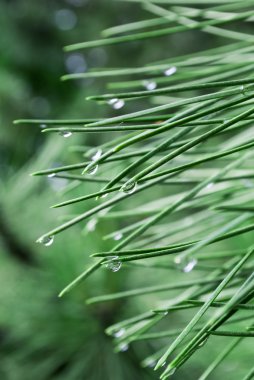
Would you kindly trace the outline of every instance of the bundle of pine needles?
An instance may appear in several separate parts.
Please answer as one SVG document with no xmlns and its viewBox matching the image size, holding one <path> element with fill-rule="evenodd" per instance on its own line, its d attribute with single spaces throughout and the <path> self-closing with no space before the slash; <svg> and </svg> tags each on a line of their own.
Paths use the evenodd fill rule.
<svg viewBox="0 0 254 380">
<path fill-rule="evenodd" d="M 216 37 L 217 46 L 147 64 L 141 67 L 102 69 L 63 76 L 63 80 L 113 78 L 108 85 L 108 92 L 102 95 L 90 96 L 88 100 L 111 106 L 115 114 L 111 117 L 70 120 L 17 120 L 16 123 L 30 123 L 44 126 L 42 133 L 59 133 L 65 137 L 76 134 L 105 134 L 109 139 L 95 147 L 81 145 L 72 148 L 82 156 L 78 163 L 38 171 L 34 174 L 67 179 L 80 187 L 88 182 L 96 184 L 96 191 L 83 195 L 58 203 L 52 207 L 61 207 L 94 199 L 96 205 L 88 211 L 79 213 L 66 222 L 44 234 L 37 241 L 49 246 L 58 234 L 88 218 L 88 229 L 93 230 L 98 220 L 106 221 L 110 218 L 120 220 L 119 228 L 106 236 L 118 241 L 110 251 L 91 254 L 99 259 L 63 290 L 61 296 L 96 271 L 104 267 L 116 273 L 123 265 L 130 269 L 139 267 L 145 275 L 148 267 L 155 273 L 157 283 L 144 287 L 134 289 L 128 286 L 127 290 L 88 299 L 87 303 L 98 303 L 173 290 L 174 295 L 154 308 L 109 327 L 106 332 L 115 337 L 117 350 L 125 350 L 135 341 L 174 337 L 172 343 L 162 347 L 144 360 L 143 365 L 162 370 L 161 379 L 166 380 L 214 335 L 229 337 L 228 342 L 198 380 L 204 380 L 243 340 L 254 336 L 253 324 L 254 268 L 252 235 L 254 228 L 253 177 L 253 157 L 254 79 L 253 75 L 254 37 L 247 32 L 254 19 L 253 1 L 217 0 L 154 0 L 150 1 L 132 0 L 152 14 L 150 18 L 104 30 L 102 39 L 74 44 L 64 48 L 67 52 L 96 47 L 148 40 L 157 44 L 157 38 L 183 33 L 194 36 L 205 33 Z M 189 309 L 195 309 L 191 319 L 179 328 L 162 330 L 165 320 L 174 312 L 189 313 Z M 254 368 L 247 368 L 245 380 L 253 378 Z M 167 273 L 167 282 L 160 283 L 161 270 Z M 182 275 L 171 275 L 177 271 L 183 271 Z"/>
</svg>

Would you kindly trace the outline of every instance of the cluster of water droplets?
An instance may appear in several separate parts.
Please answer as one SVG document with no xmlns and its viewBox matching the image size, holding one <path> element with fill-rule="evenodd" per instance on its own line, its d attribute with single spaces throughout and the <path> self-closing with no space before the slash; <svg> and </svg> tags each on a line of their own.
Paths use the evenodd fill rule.
<svg viewBox="0 0 254 380">
<path fill-rule="evenodd" d="M 109 100 L 108 103 L 113 109 L 118 110 L 122 108 L 125 104 L 124 100 L 123 99 L 113 98 Z"/>
<path fill-rule="evenodd" d="M 178 268 L 185 273 L 188 273 L 192 271 L 197 264 L 197 259 L 196 259 L 193 257 L 187 257 L 183 255 L 178 255 L 175 259 L 174 261 Z"/>
<path fill-rule="evenodd" d="M 126 332 L 125 328 L 121 327 L 122 328 L 114 329 L 112 332 L 111 330 L 110 336 L 111 334 L 114 338 L 119 339 L 123 337 Z M 117 345 L 117 350 L 121 352 L 124 352 L 128 350 L 129 346 L 130 345 L 126 342 L 122 341 Z"/>
<path fill-rule="evenodd" d="M 125 193 L 130 194 L 134 192 L 135 192 L 137 185 L 138 184 L 134 181 L 131 180 L 127 182 L 121 187 L 121 191 Z"/>
<path fill-rule="evenodd" d="M 122 265 L 122 262 L 120 261 L 118 256 L 109 256 L 108 255 L 107 260 L 104 265 L 105 267 L 113 272 L 115 272 L 119 271 Z"/>
<path fill-rule="evenodd" d="M 43 236 L 37 240 L 37 242 L 44 245 L 45 246 L 49 246 L 53 244 L 54 240 L 54 236 Z"/>
<path fill-rule="evenodd" d="M 68 131 L 61 131 L 60 130 L 59 135 L 65 138 L 67 138 L 71 136 L 72 134 L 72 132 Z"/>
</svg>

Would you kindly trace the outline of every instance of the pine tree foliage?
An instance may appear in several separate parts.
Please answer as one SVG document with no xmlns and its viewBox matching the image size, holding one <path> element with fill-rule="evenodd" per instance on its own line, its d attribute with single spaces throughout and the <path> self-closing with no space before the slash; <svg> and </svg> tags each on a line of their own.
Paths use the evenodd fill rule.
<svg viewBox="0 0 254 380">
<path fill-rule="evenodd" d="M 190 361 L 197 351 L 200 355 L 210 341 L 216 342 L 222 335 L 225 349 L 219 350 L 199 379 L 205 379 L 234 352 L 241 349 L 242 343 L 254 337 L 253 323 L 254 267 L 252 238 L 254 229 L 253 178 L 253 131 L 254 105 L 253 98 L 254 38 L 250 32 L 254 18 L 253 1 L 221 0 L 155 0 L 149 1 L 131 0 L 144 10 L 144 19 L 104 30 L 101 39 L 76 43 L 65 48 L 67 52 L 112 45 L 156 43 L 167 38 L 169 52 L 172 41 L 182 41 L 181 36 L 191 40 L 208 35 L 216 45 L 209 48 L 202 46 L 197 50 L 176 56 L 162 59 L 140 66 L 100 69 L 77 74 L 63 75 L 63 80 L 95 79 L 99 81 L 108 80 L 105 94 L 91 95 L 88 99 L 113 108 L 111 117 L 57 120 L 17 120 L 16 124 L 26 123 L 44 125 L 43 133 L 58 133 L 67 138 L 73 134 L 100 136 L 98 146 L 79 145 L 72 148 L 80 157 L 79 162 L 37 171 L 33 175 L 68 179 L 82 194 L 52 206 L 57 208 L 78 203 L 77 214 L 41 236 L 37 241 L 48 246 L 63 232 L 75 225 L 88 221 L 87 228 L 93 230 L 98 222 L 106 224 L 108 220 L 116 221 L 117 228 L 104 237 L 115 239 L 115 245 L 110 251 L 91 253 L 91 264 L 61 292 L 62 296 L 95 272 L 107 269 L 117 273 L 122 267 L 129 271 L 139 268 L 139 274 L 144 276 L 139 289 L 125 283 L 121 291 L 89 298 L 86 302 L 92 304 L 137 297 L 147 298 L 147 309 L 107 328 L 106 333 L 114 337 L 116 351 L 122 351 L 142 340 L 150 341 L 154 351 L 149 357 L 144 357 L 142 365 L 158 369 L 158 377 L 165 380 Z M 88 211 L 80 212 L 83 203 L 89 199 L 95 201 Z M 250 362 L 242 378 L 250 379 L 254 376 Z M 94 192 L 86 193 L 87 183 L 94 184 Z M 166 320 L 175 317 L 175 327 Z M 175 314 L 181 316 L 179 326 Z M 152 344 L 159 339 L 160 346 Z"/>
</svg>

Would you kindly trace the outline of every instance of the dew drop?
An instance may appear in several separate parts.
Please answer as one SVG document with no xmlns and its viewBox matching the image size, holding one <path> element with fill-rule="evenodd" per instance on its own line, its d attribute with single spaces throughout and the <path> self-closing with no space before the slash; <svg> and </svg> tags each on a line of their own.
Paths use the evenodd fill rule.
<svg viewBox="0 0 254 380">
<path fill-rule="evenodd" d="M 167 314 L 168 316 L 168 311 L 162 310 L 158 311 L 155 313 L 166 316 Z"/>
<path fill-rule="evenodd" d="M 206 189 L 209 189 L 213 187 L 214 185 L 213 181 L 212 183 L 211 181 L 206 187 Z"/>
<path fill-rule="evenodd" d="M 108 195 L 108 193 L 104 193 L 106 194 L 101 195 L 101 198 L 106 198 Z"/>
<path fill-rule="evenodd" d="M 113 335 L 115 338 L 119 338 L 123 336 L 125 332 L 125 330 L 126 329 L 122 328 L 118 330 L 113 333 Z"/>
<path fill-rule="evenodd" d="M 156 364 L 156 362 L 153 358 L 149 358 L 145 361 L 145 365 L 150 368 L 154 368 Z"/>
<path fill-rule="evenodd" d="M 187 273 L 191 272 L 196 265 L 197 264 L 197 260 L 193 258 L 194 259 L 191 259 L 185 266 L 184 265 L 183 272 Z"/>
<path fill-rule="evenodd" d="M 102 154 L 102 150 L 100 149 L 98 149 L 96 153 L 92 156 L 92 160 L 94 161 L 98 160 L 101 156 Z"/>
<path fill-rule="evenodd" d="M 60 131 L 59 134 L 60 135 L 64 137 L 65 138 L 67 138 L 71 136 L 72 134 L 72 132 L 68 131 Z"/>
<path fill-rule="evenodd" d="M 157 85 L 156 82 L 152 81 L 144 81 L 143 84 L 146 89 L 150 91 L 156 89 Z"/>
<path fill-rule="evenodd" d="M 55 173 L 51 173 L 47 175 L 48 178 L 52 178 L 57 174 Z"/>
<path fill-rule="evenodd" d="M 102 153 L 102 151 L 101 149 L 97 149 L 99 150 L 93 155 L 91 159 L 92 159 L 92 161 L 87 167 L 85 171 L 88 174 L 92 175 L 96 173 L 98 169 L 98 164 L 95 162 L 101 157 Z"/>
<path fill-rule="evenodd" d="M 253 182 L 249 180 L 245 179 L 247 180 L 243 180 L 242 182 L 244 186 L 244 187 L 249 188 L 253 188 L 254 186 Z"/>
<path fill-rule="evenodd" d="M 124 343 L 122 343 L 118 346 L 120 351 L 122 352 L 126 352 L 128 350 L 129 346 L 128 344 L 123 342 Z"/>
<path fill-rule="evenodd" d="M 172 67 L 171 67 L 165 70 L 164 73 L 165 76 L 170 76 L 174 74 L 177 70 L 178 69 L 174 66 Z"/>
<path fill-rule="evenodd" d="M 197 263 L 197 259 L 193 258 L 185 258 L 180 255 L 175 258 L 175 262 L 180 269 L 185 273 L 187 273 L 191 272 L 196 265 Z"/>
<path fill-rule="evenodd" d="M 209 338 L 207 338 L 203 339 L 198 345 L 198 349 L 199 348 L 203 347 L 206 343 L 208 339 Z"/>
<path fill-rule="evenodd" d="M 246 95 L 246 91 L 245 93 L 246 89 L 244 85 L 241 85 L 240 88 L 242 95 L 246 96 L 244 95 Z"/>
<path fill-rule="evenodd" d="M 106 268 L 112 271 L 112 272 L 116 272 L 119 271 L 122 265 L 121 261 L 120 261 L 118 256 L 109 256 L 108 259 L 108 261 L 104 264 Z"/>
<path fill-rule="evenodd" d="M 170 368 L 167 372 L 167 375 L 170 376 L 171 376 L 176 372 L 176 368 L 174 367 Z"/>
<path fill-rule="evenodd" d="M 43 129 L 47 128 L 47 125 L 45 124 L 40 124 L 40 128 Z"/>
<path fill-rule="evenodd" d="M 114 235 L 114 240 L 116 240 L 117 241 L 122 239 L 123 235 L 123 234 L 119 232 Z"/>
<path fill-rule="evenodd" d="M 95 230 L 97 224 L 97 220 L 98 219 L 94 218 L 90 220 L 89 220 L 86 226 L 87 231 L 91 232 Z"/>
<path fill-rule="evenodd" d="M 45 245 L 43 246 L 48 246 L 52 245 L 54 240 L 54 236 L 44 236 L 40 238 L 36 241 L 39 243 Z"/>
<path fill-rule="evenodd" d="M 134 192 L 136 188 L 137 184 L 137 183 L 133 181 L 129 181 L 125 183 L 121 188 L 121 190 L 125 193 L 130 194 Z"/>
<path fill-rule="evenodd" d="M 101 217 L 105 216 L 108 212 L 109 210 L 109 208 L 105 208 L 107 209 L 103 209 L 98 212 L 98 216 Z"/>
<path fill-rule="evenodd" d="M 86 170 L 87 174 L 92 175 L 96 173 L 98 169 L 98 165 L 96 164 L 92 164 L 94 163 L 90 164 L 89 164 Z"/>
<path fill-rule="evenodd" d="M 113 109 L 117 110 L 122 108 L 125 104 L 124 100 L 116 98 L 113 98 L 109 100 L 108 103 Z"/>
</svg>

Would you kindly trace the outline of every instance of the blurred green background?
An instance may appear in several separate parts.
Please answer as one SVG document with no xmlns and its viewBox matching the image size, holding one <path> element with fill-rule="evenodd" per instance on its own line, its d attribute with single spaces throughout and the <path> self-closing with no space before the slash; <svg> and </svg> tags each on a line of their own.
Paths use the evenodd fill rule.
<svg viewBox="0 0 254 380">
<path fill-rule="evenodd" d="M 205 41 L 195 40 L 196 47 L 193 43 L 192 32 L 187 39 L 182 36 L 171 36 L 170 52 L 165 47 L 167 43 L 135 43 L 106 49 L 96 48 L 84 52 L 63 54 L 62 46 L 72 43 L 97 38 L 103 28 L 141 19 L 145 15 L 136 5 L 96 0 L 37 1 L 31 0 L 1 0 L 0 5 L 0 124 L 0 279 L 1 283 L 0 298 L 0 377 L 4 380 L 42 380 L 55 379 L 72 380 L 93 379 L 116 380 L 154 379 L 159 377 L 152 370 L 141 368 L 140 361 L 155 350 L 160 348 L 160 342 L 134 344 L 127 352 L 114 354 L 111 339 L 104 334 L 104 329 L 111 324 L 149 309 L 149 300 L 130 300 L 91 307 L 85 306 L 85 299 L 90 296 L 122 289 L 130 282 L 133 286 L 142 284 L 138 269 L 129 271 L 124 268 L 116 274 L 103 270 L 78 287 L 63 299 L 58 299 L 56 294 L 86 267 L 90 253 L 111 248 L 113 241 L 103 241 L 101 236 L 115 228 L 114 222 L 99 223 L 95 230 L 88 234 L 84 224 L 60 235 L 49 249 L 35 243 L 36 238 L 73 212 L 76 207 L 54 211 L 48 207 L 61 200 L 64 193 L 73 191 L 66 182 L 52 178 L 30 177 L 31 172 L 66 162 L 73 163 L 77 161 L 77 155 L 69 150 L 71 144 L 86 142 L 82 136 L 64 139 L 60 136 L 43 135 L 35 125 L 21 126 L 13 125 L 12 120 L 22 118 L 78 118 L 110 115 L 113 111 L 107 106 L 100 107 L 84 100 L 87 95 L 99 93 L 105 86 L 104 81 L 82 80 L 71 82 L 60 82 L 60 76 L 66 73 L 82 72 L 95 67 L 137 66 L 150 61 L 179 53 L 181 44 L 182 54 L 195 50 L 203 43 L 213 45 L 217 39 L 208 35 Z M 216 347 L 209 346 L 205 355 L 193 362 L 191 369 L 184 369 L 176 378 L 195 379 L 209 361 L 209 356 L 216 352 Z M 225 376 L 237 366 L 233 356 L 229 367 L 225 366 L 220 376 Z M 86 143 L 93 147 L 97 142 L 92 135 Z M 90 207 L 89 202 L 81 206 L 84 211 Z M 134 110 L 137 104 L 130 104 L 128 108 Z M 154 275 L 150 273 L 151 283 Z"/>
<path fill-rule="evenodd" d="M 102 227 L 98 226 L 94 233 L 81 236 L 79 227 L 62 236 L 48 249 L 35 243 L 38 236 L 57 223 L 66 212 L 49 210 L 49 206 L 60 197 L 66 186 L 65 181 L 31 177 L 30 173 L 40 168 L 46 168 L 58 164 L 67 157 L 75 162 L 76 157 L 68 152 L 70 142 L 59 136 L 49 137 L 41 134 L 36 126 L 13 126 L 13 120 L 20 118 L 48 118 L 87 117 L 112 112 L 110 108 L 100 110 L 91 103 L 85 103 L 85 96 L 101 91 L 95 81 L 60 82 L 60 76 L 66 73 L 85 71 L 89 68 L 106 66 L 110 58 L 110 64 L 117 66 L 132 60 L 137 54 L 137 46 L 131 46 L 128 53 L 122 48 L 105 50 L 98 48 L 85 53 L 64 54 L 62 48 L 68 43 L 97 37 L 103 27 L 130 20 L 133 7 L 121 6 L 121 13 L 112 1 L 110 6 L 104 1 L 71 0 L 67 1 L 20 1 L 0 1 L 0 23 L 1 27 L 0 46 L 0 163 L 1 183 L 0 224 L 1 280 L 0 343 L 0 377 L 7 380 L 58 379 L 127 379 L 154 378 L 152 371 L 140 369 L 139 363 L 145 353 L 132 350 L 124 354 L 114 354 L 111 339 L 104 334 L 104 328 L 122 318 L 125 312 L 124 305 L 118 304 L 94 308 L 85 308 L 85 300 L 96 286 L 96 292 L 117 289 L 119 281 L 123 281 L 128 274 L 122 273 L 120 278 L 106 271 L 88 281 L 84 286 L 80 286 L 67 297 L 59 300 L 56 294 L 85 268 L 90 253 L 113 244 L 102 242 Z M 90 144 L 94 144 L 92 137 Z"/>
</svg>

